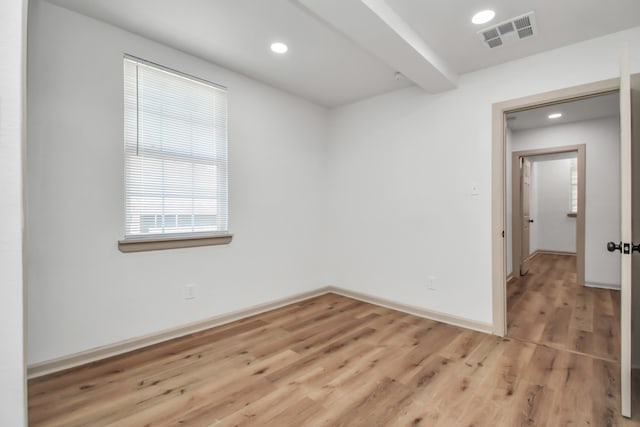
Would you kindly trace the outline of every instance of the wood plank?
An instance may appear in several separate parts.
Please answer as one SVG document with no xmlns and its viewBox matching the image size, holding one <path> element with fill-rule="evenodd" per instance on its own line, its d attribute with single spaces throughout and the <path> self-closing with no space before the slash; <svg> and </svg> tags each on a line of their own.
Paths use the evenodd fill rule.
<svg viewBox="0 0 640 427">
<path fill-rule="evenodd" d="M 507 301 L 508 336 L 521 340 L 538 343 L 552 347 L 590 355 L 600 358 L 615 361 L 619 359 L 620 336 L 619 318 L 620 314 L 620 291 L 586 287 L 576 284 L 575 256 L 540 253 L 531 263 L 530 272 L 527 276 L 514 278 L 508 285 L 508 294 L 520 296 Z"/>
<path fill-rule="evenodd" d="M 163 426 L 168 425 L 219 426 L 411 426 L 612 425 L 640 425 L 640 419 L 626 420 L 619 416 L 619 362 L 594 355 L 576 353 L 562 347 L 563 329 L 546 324 L 540 336 L 554 345 L 515 339 L 505 339 L 428 320 L 335 295 L 329 294 L 216 328 L 92 364 L 33 380 L 29 384 L 29 413 L 31 426 Z M 615 303 L 601 302 L 612 309 L 594 310 L 594 331 L 567 331 L 567 339 L 582 342 L 580 350 L 606 352 L 616 339 Z M 526 311 L 539 320 L 565 319 L 574 308 L 564 305 L 566 283 L 557 282 L 548 292 L 537 278 L 531 282 L 540 296 L 526 299 L 523 292 L 521 301 L 555 302 L 540 315 L 538 307 Z M 562 274 L 534 263 L 532 275 L 541 270 L 556 278 Z M 589 347 L 579 334 L 588 334 Z M 640 396 L 633 403 L 640 407 Z"/>
</svg>

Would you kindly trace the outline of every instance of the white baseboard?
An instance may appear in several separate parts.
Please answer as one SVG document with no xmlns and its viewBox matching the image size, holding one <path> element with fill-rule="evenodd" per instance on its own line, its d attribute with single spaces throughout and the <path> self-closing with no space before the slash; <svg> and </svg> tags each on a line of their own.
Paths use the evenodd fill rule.
<svg viewBox="0 0 640 427">
<path fill-rule="evenodd" d="M 315 290 L 257 305 L 244 309 L 220 315 L 174 328 L 143 336 L 134 338 L 95 348 L 54 359 L 29 365 L 27 369 L 27 378 L 30 379 L 57 372 L 139 349 L 151 345 L 159 343 L 232 322 L 258 314 L 328 293 L 329 287 L 324 287 Z"/>
<path fill-rule="evenodd" d="M 576 252 L 564 251 L 553 250 L 541 249 L 537 249 L 529 256 L 532 258 L 535 256 L 543 254 L 552 255 L 560 255 L 573 256 L 577 256 Z"/>
<path fill-rule="evenodd" d="M 592 282 L 585 282 L 585 286 L 588 287 L 595 288 L 599 288 L 613 290 L 620 290 L 620 285 L 618 284 L 611 284 Z"/>
<path fill-rule="evenodd" d="M 405 304 L 359 292 L 333 286 L 329 286 L 329 292 L 334 293 L 365 302 L 384 307 L 399 311 L 416 316 L 449 324 L 456 326 L 481 332 L 491 334 L 493 330 L 493 325 L 488 323 L 480 322 L 469 319 Z"/>
<path fill-rule="evenodd" d="M 493 328 L 491 324 L 476 321 L 439 312 L 392 301 L 374 296 L 333 286 L 326 286 L 318 289 L 265 303 L 178 327 L 131 339 L 46 361 L 33 364 L 27 367 L 27 377 L 30 379 L 72 368 L 132 351 L 145 347 L 239 320 L 288 305 L 329 293 L 333 293 L 365 302 L 403 312 L 409 314 L 485 333 L 492 333 Z"/>
</svg>

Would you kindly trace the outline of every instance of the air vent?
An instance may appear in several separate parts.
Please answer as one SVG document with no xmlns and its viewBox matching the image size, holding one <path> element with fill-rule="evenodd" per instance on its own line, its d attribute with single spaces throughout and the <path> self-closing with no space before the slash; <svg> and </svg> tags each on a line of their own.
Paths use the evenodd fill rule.
<svg viewBox="0 0 640 427">
<path fill-rule="evenodd" d="M 504 21 L 493 26 L 482 30 L 478 32 L 482 37 L 484 42 L 489 48 L 493 48 L 510 44 L 523 39 L 532 37 L 537 34 L 535 18 L 534 12 L 530 12 L 523 15 Z"/>
<path fill-rule="evenodd" d="M 531 27 L 531 21 L 528 15 L 523 17 L 518 19 L 514 19 L 513 23 L 516 27 L 519 30 L 527 27 Z"/>
<path fill-rule="evenodd" d="M 504 35 L 514 31 L 513 23 L 512 22 L 508 22 L 508 23 L 500 25 L 498 28 L 500 35 Z"/>
<path fill-rule="evenodd" d="M 485 41 L 491 40 L 499 37 L 500 34 L 499 34 L 498 30 L 494 28 L 494 29 L 487 30 L 487 31 L 483 33 L 483 35 L 485 39 Z"/>
<path fill-rule="evenodd" d="M 522 39 L 528 37 L 530 37 L 534 35 L 534 33 L 531 27 L 529 27 L 518 31 L 519 38 Z"/>
</svg>

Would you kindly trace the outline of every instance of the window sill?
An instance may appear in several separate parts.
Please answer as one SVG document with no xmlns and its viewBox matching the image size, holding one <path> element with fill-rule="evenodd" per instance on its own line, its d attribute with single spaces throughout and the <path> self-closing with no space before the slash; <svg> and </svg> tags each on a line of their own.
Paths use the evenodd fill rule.
<svg viewBox="0 0 640 427">
<path fill-rule="evenodd" d="M 165 237 L 160 239 L 156 238 L 125 239 L 118 241 L 118 249 L 123 253 L 173 249 L 228 244 L 232 242 L 233 234 L 225 234 L 223 235 L 191 236 Z"/>
<path fill-rule="evenodd" d="M 569 212 L 571 213 L 567 213 L 567 217 L 574 218 L 575 218 L 577 217 L 577 213 Z"/>
</svg>

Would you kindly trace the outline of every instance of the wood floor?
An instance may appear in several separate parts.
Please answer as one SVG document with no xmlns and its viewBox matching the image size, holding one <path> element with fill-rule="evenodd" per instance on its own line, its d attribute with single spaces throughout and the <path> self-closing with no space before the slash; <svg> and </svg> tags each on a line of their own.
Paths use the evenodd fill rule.
<svg viewBox="0 0 640 427">
<path fill-rule="evenodd" d="M 541 254 L 535 256 L 531 262 L 529 273 L 525 276 L 516 278 L 510 281 L 507 286 L 508 332 L 509 337 L 543 344 L 556 348 L 582 353 L 614 361 L 619 361 L 620 343 L 620 298 L 619 291 L 579 286 L 576 281 L 576 256 Z"/>
<path fill-rule="evenodd" d="M 329 294 L 237 322 L 84 367 L 29 381 L 29 413 L 31 426 L 298 426 L 595 426 L 640 425 L 640 405 L 634 401 L 636 420 L 619 418 L 619 363 L 517 339 L 505 339 L 439 323 L 335 295 Z"/>
</svg>

